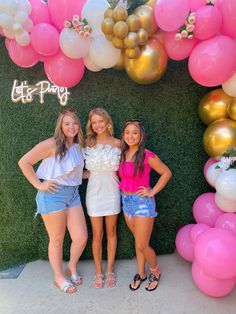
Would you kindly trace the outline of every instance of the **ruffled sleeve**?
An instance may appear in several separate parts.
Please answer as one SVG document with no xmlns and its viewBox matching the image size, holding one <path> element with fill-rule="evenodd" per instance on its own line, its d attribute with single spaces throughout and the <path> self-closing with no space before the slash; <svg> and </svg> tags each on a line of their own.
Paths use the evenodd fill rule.
<svg viewBox="0 0 236 314">
<path fill-rule="evenodd" d="M 145 151 L 145 155 L 144 164 L 148 164 L 149 157 L 154 158 L 156 157 L 156 154 L 151 151 L 146 149 Z"/>
</svg>

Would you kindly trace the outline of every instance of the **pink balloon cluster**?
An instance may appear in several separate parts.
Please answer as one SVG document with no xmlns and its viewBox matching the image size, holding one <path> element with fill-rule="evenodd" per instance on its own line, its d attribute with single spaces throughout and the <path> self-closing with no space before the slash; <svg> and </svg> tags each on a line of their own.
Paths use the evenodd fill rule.
<svg viewBox="0 0 236 314">
<path fill-rule="evenodd" d="M 177 250 L 181 257 L 188 261 L 193 262 L 192 267 L 192 278 L 198 288 L 207 295 L 214 297 L 222 297 L 230 293 L 234 288 L 236 284 L 236 213 L 230 212 L 218 207 L 215 198 L 217 193 L 209 192 L 201 195 L 196 199 L 193 205 L 193 215 L 197 224 L 190 224 L 185 226 L 178 231 L 175 242 Z M 205 165 L 204 172 L 205 177 L 209 168 L 217 162 L 213 159 L 209 159 Z"/>
<path fill-rule="evenodd" d="M 228 82 L 225 88 L 226 94 L 229 89 L 231 94 L 236 90 L 236 40 L 236 19 L 235 15 L 236 9 L 236 0 L 217 0 L 213 1 L 201 0 L 159 0 L 156 4 L 154 10 L 157 23 L 160 28 L 166 32 L 164 43 L 168 55 L 171 59 L 179 61 L 189 57 L 188 65 L 190 74 L 194 81 L 201 85 L 210 87 L 219 85 Z M 176 33 L 186 28 L 187 22 L 187 18 L 190 12 L 194 12 L 196 17 L 194 24 L 193 39 L 184 38 L 180 40 L 176 40 Z"/>
</svg>

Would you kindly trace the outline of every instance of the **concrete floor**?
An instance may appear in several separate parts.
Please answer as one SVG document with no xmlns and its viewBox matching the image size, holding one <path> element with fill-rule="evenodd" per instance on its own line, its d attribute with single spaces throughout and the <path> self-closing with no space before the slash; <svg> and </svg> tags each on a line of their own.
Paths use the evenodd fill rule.
<svg viewBox="0 0 236 314">
<path fill-rule="evenodd" d="M 117 284 L 115 288 L 110 288 L 106 287 L 98 290 L 93 287 L 93 280 L 94 270 L 92 261 L 83 261 L 79 263 L 79 269 L 84 279 L 84 283 L 75 294 L 71 295 L 63 293 L 54 287 L 52 283 L 53 277 L 48 261 L 38 261 L 27 264 L 21 274 L 17 279 L 4 279 L 0 280 L 0 314 L 76 314 L 80 313 L 87 314 L 119 314 L 185 314 L 236 314 L 236 289 L 229 295 L 223 298 L 212 298 L 205 295 L 198 290 L 194 284 L 191 277 L 191 264 L 185 261 L 176 254 L 159 256 L 159 262 L 162 272 L 162 277 L 158 289 L 153 292 L 146 292 L 143 284 L 138 291 L 133 292 L 129 290 L 128 285 L 136 270 L 136 265 L 135 260 L 118 260 L 116 264 Z"/>
</svg>

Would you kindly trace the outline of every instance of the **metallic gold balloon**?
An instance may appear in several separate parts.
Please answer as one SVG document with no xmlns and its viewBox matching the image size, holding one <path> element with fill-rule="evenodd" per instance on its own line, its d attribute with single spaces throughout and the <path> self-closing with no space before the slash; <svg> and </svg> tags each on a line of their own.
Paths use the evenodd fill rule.
<svg viewBox="0 0 236 314">
<path fill-rule="evenodd" d="M 139 39 L 138 38 L 137 33 L 133 32 L 129 32 L 127 36 L 128 37 L 125 37 L 124 41 L 126 49 L 127 48 L 132 48 L 130 49 L 136 48 L 139 43 Z"/>
<path fill-rule="evenodd" d="M 109 17 L 106 18 L 102 21 L 101 28 L 103 32 L 105 35 L 109 35 L 113 34 L 113 28 L 115 23 L 113 19 Z"/>
<path fill-rule="evenodd" d="M 127 9 L 123 8 L 125 7 L 118 6 L 114 8 L 112 16 L 115 21 L 125 21 L 127 19 L 128 13 Z"/>
<path fill-rule="evenodd" d="M 228 118 L 228 114 L 227 111 L 228 105 L 232 102 L 233 98 L 226 94 L 223 90 L 224 89 L 215 89 L 206 94 L 202 99 L 199 105 L 198 109 L 198 113 L 200 118 L 204 124 L 208 125 L 214 121 L 220 119 L 224 118 Z"/>
<path fill-rule="evenodd" d="M 135 47 L 137 48 L 126 48 L 125 50 L 125 54 L 127 58 L 132 59 L 138 58 L 140 55 L 140 51 L 139 47 Z"/>
<path fill-rule="evenodd" d="M 113 14 L 113 10 L 110 8 L 108 8 L 104 13 L 104 18 L 108 18 L 106 17 L 112 18 Z"/>
<path fill-rule="evenodd" d="M 124 39 L 128 34 L 128 28 L 127 24 L 123 21 L 119 21 L 115 23 L 113 29 L 113 34 L 117 37 L 121 39 Z"/>
<path fill-rule="evenodd" d="M 130 14 L 126 20 L 126 22 L 128 26 L 130 32 L 137 32 L 139 29 L 141 25 L 140 21 L 138 16 L 134 14 Z"/>
<path fill-rule="evenodd" d="M 139 41 L 139 45 L 144 45 L 147 41 L 149 36 L 147 31 L 144 29 L 142 28 L 141 27 L 137 33 L 138 41 Z"/>
<path fill-rule="evenodd" d="M 156 33 L 158 27 L 156 21 L 153 10 L 150 6 L 145 5 L 141 5 L 136 8 L 133 13 L 138 16 L 141 24 L 141 28 L 143 28 L 147 31 L 149 35 Z"/>
<path fill-rule="evenodd" d="M 113 36 L 112 41 L 111 39 L 113 45 L 117 48 L 120 49 L 126 48 L 125 47 L 124 40 L 119 38 L 115 36 Z"/>
<path fill-rule="evenodd" d="M 123 49 L 122 48 L 120 58 L 118 62 L 113 68 L 117 70 L 124 70 L 125 68 L 124 63 L 125 65 L 125 50 Z"/>
<path fill-rule="evenodd" d="M 222 155 L 228 148 L 233 147 L 231 148 L 236 148 L 236 122 L 230 119 L 222 119 L 214 122 L 209 125 L 205 131 L 203 137 L 203 142 L 204 148 L 207 154 L 212 157 L 217 157 L 222 156 Z"/>
<path fill-rule="evenodd" d="M 112 41 L 113 35 L 105 35 L 106 39 L 110 41 Z"/>
<path fill-rule="evenodd" d="M 139 57 L 135 59 L 129 59 L 127 56 L 125 59 L 125 68 L 128 75 L 132 80 L 140 84 L 150 84 L 155 82 L 161 78 L 165 72 L 167 66 L 168 58 L 167 54 L 164 48 L 158 40 L 151 38 L 147 41 L 147 44 L 141 47 L 141 52 Z"/>
<path fill-rule="evenodd" d="M 236 98 L 234 98 L 234 99 L 228 107 L 228 114 L 231 119 L 236 121 Z"/>
<path fill-rule="evenodd" d="M 154 8 L 157 1 L 158 0 L 150 0 L 144 4 L 147 5 L 153 8 Z"/>
</svg>

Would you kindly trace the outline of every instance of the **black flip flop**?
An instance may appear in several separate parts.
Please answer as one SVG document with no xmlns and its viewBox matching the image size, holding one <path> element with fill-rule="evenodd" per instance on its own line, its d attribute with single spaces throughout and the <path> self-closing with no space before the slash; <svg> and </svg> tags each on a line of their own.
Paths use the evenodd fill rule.
<svg viewBox="0 0 236 314">
<path fill-rule="evenodd" d="M 148 279 L 146 278 L 148 277 L 142 278 L 141 277 L 139 274 L 135 274 L 134 278 L 133 279 L 133 284 L 135 287 L 136 282 L 139 281 L 141 282 L 137 285 L 138 286 L 134 288 L 131 284 L 129 286 L 130 290 L 134 291 L 138 290 L 142 282 L 143 282 Z"/>
<path fill-rule="evenodd" d="M 161 276 L 161 272 L 159 275 L 157 275 L 153 273 L 152 272 L 149 276 L 149 280 L 148 287 L 145 287 L 145 290 L 148 291 L 153 291 L 158 287 Z M 157 282 L 156 286 L 153 288 L 149 288 L 149 285 L 153 282 Z"/>
</svg>

